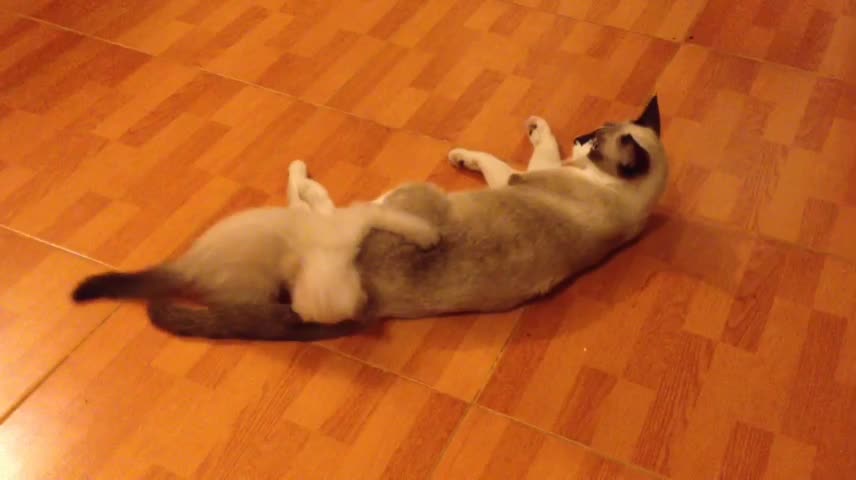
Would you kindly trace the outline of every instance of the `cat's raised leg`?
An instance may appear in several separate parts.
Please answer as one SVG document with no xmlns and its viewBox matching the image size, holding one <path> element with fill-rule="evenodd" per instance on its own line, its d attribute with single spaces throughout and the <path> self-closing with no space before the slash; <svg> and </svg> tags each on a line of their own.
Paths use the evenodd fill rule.
<svg viewBox="0 0 856 480">
<path fill-rule="evenodd" d="M 450 151 L 448 155 L 449 162 L 456 167 L 481 172 L 489 187 L 493 188 L 507 185 L 509 177 L 513 174 L 518 172 L 511 168 L 507 163 L 492 155 L 484 152 L 474 151 L 461 148 L 457 148 Z"/>
<path fill-rule="evenodd" d="M 289 173 L 286 192 L 287 201 L 289 207 L 302 208 L 310 209 L 309 204 L 304 201 L 300 196 L 300 182 L 308 177 L 307 168 L 304 162 L 300 160 L 296 160 L 291 162 L 288 169 Z"/>
<path fill-rule="evenodd" d="M 542 117 L 532 116 L 527 119 L 526 124 L 529 139 L 533 147 L 533 152 L 527 167 L 527 171 L 541 170 L 562 167 L 562 161 L 558 143 L 547 122 Z"/>
<path fill-rule="evenodd" d="M 300 195 L 303 200 L 310 205 L 313 210 L 323 214 L 327 214 L 332 213 L 335 209 L 335 205 L 330 197 L 328 192 L 325 187 L 315 180 L 309 179 L 304 179 L 300 185 Z"/>
<path fill-rule="evenodd" d="M 307 208 L 325 214 L 332 213 L 335 207 L 326 189 L 318 182 L 308 178 L 307 167 L 303 161 L 298 160 L 291 163 L 289 167 L 289 179 L 287 193 L 288 200 L 290 206 L 295 206 L 299 208 Z"/>
<path fill-rule="evenodd" d="M 369 227 L 384 230 L 397 234 L 403 237 L 408 241 L 417 245 L 424 250 L 432 247 L 438 243 L 440 239 L 439 231 L 431 224 L 427 221 L 412 214 L 388 207 L 372 206 Z"/>
</svg>

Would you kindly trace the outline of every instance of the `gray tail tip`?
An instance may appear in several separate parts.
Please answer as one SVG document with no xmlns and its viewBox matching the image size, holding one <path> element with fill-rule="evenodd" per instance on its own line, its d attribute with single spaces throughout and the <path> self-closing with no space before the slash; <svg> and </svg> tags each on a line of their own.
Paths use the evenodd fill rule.
<svg viewBox="0 0 856 480">
<path fill-rule="evenodd" d="M 137 298 L 146 296 L 153 280 L 151 272 L 122 273 L 118 272 L 109 272 L 91 276 L 81 281 L 71 294 L 75 303 L 81 303 L 101 299 Z"/>
</svg>

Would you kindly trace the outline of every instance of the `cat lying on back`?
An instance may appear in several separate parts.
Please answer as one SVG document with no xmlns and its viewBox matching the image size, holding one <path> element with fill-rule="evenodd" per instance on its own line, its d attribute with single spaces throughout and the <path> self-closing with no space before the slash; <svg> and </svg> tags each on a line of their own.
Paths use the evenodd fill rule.
<svg viewBox="0 0 856 480">
<path fill-rule="evenodd" d="M 367 298 L 358 314 L 340 317 L 338 323 L 296 322 L 288 307 L 272 300 L 273 283 L 258 282 L 259 294 L 210 303 L 208 309 L 191 309 L 173 302 L 162 294 L 169 281 L 157 277 L 147 278 L 148 290 L 139 290 L 135 296 L 155 299 L 148 310 L 155 324 L 175 334 L 214 338 L 305 339 L 329 338 L 353 333 L 376 319 L 419 317 L 462 312 L 490 312 L 510 309 L 550 291 L 559 283 L 596 264 L 641 233 L 652 210 L 665 189 L 668 173 L 668 160 L 661 141 L 658 103 L 655 96 L 635 121 L 607 124 L 581 139 L 569 159 L 563 161 L 555 138 L 545 120 L 532 116 L 526 124 L 534 150 L 526 172 L 517 172 L 503 161 L 487 153 L 460 149 L 451 150 L 448 158 L 454 166 L 481 172 L 490 188 L 449 194 L 426 182 L 404 185 L 375 200 L 384 208 L 409 213 L 426 221 L 439 231 L 441 238 L 436 247 L 420 250 L 399 235 L 373 229 L 363 241 L 354 263 Z M 295 258 L 282 228 L 256 225 L 235 238 L 232 242 L 258 242 L 244 237 L 260 236 L 272 242 L 281 241 L 271 258 Z M 333 206 L 320 185 L 295 200 L 316 199 L 307 207 L 319 216 L 328 215 Z M 262 263 L 241 264 L 246 276 L 277 267 Z M 234 260 L 218 255 L 203 259 L 214 266 Z M 75 296 L 80 300 L 120 294 Z M 292 297 L 301 295 L 299 289 L 292 289 Z M 328 253 L 317 251 L 322 258 Z"/>
<path fill-rule="evenodd" d="M 210 307 L 268 304 L 274 303 L 283 286 L 291 292 L 293 315 L 285 305 L 276 309 L 277 326 L 266 334 L 273 337 L 310 334 L 311 327 L 290 329 L 289 324 L 302 322 L 333 323 L 358 315 L 367 300 L 353 262 L 363 238 L 374 228 L 390 232 L 423 249 L 432 247 L 439 239 L 437 229 L 425 220 L 405 212 L 375 204 L 360 204 L 336 210 L 323 186 L 308 178 L 304 162 L 296 161 L 289 167 L 288 208 L 274 207 L 251 209 L 228 217 L 215 224 L 199 237 L 186 252 L 175 259 L 143 271 L 130 273 L 105 273 L 86 278 L 73 292 L 74 301 L 82 302 L 101 298 L 154 300 L 156 304 L 172 297 L 191 296 Z"/>
</svg>

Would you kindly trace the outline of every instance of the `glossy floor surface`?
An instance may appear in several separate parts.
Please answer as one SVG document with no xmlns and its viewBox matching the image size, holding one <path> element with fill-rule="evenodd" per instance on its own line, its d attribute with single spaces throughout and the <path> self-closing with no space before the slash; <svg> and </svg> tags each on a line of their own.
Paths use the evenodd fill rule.
<svg viewBox="0 0 856 480">
<path fill-rule="evenodd" d="M 472 0 L 0 0 L 0 479 L 426 478 L 843 479 L 856 475 L 856 29 L 856 4 L 851 0 Z M 444 156 L 453 145 L 486 150 L 520 164 L 529 153 L 522 125 L 530 113 L 545 116 L 568 149 L 572 137 L 601 123 L 634 115 L 657 90 L 673 169 L 669 188 L 645 238 L 556 295 L 514 312 L 388 323 L 383 336 L 363 336 L 315 345 L 188 341 L 168 336 L 150 327 L 141 307 L 106 303 L 74 308 L 67 297 L 75 281 L 97 270 L 146 266 L 176 252 L 212 221 L 247 206 L 282 203 L 288 162 L 301 157 L 338 203 L 370 199 L 399 182 L 428 179 L 452 190 L 480 187 L 480 179 L 451 169 Z"/>
</svg>

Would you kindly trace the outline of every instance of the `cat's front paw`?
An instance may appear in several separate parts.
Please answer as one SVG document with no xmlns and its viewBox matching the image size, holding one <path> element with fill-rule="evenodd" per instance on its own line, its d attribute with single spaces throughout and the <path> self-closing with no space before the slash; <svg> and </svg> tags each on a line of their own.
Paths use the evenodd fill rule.
<svg viewBox="0 0 856 480">
<path fill-rule="evenodd" d="M 587 142 L 583 144 L 574 143 L 570 157 L 563 160 L 563 165 L 568 166 L 572 166 L 583 169 L 588 168 L 591 164 L 591 160 L 588 159 L 588 155 L 591 149 L 591 142 Z"/>
<path fill-rule="evenodd" d="M 525 123 L 530 141 L 533 146 L 537 146 L 544 141 L 553 137 L 552 131 L 545 119 L 537 116 L 530 116 Z"/>
<path fill-rule="evenodd" d="M 454 166 L 458 168 L 463 168 L 474 171 L 481 171 L 477 161 L 477 157 L 474 152 L 461 148 L 456 148 L 449 151 L 448 158 L 449 162 Z"/>
</svg>

